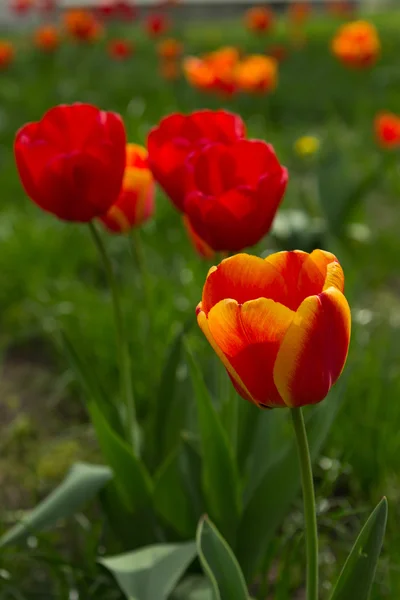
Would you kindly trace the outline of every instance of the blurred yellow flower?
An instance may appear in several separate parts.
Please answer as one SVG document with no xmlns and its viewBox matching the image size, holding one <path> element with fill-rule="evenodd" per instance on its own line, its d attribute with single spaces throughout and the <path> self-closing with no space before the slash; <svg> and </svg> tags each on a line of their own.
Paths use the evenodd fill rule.
<svg viewBox="0 0 400 600">
<path fill-rule="evenodd" d="M 320 147 L 320 142 L 318 138 L 314 136 L 303 136 L 298 138 L 294 144 L 294 149 L 297 155 L 302 156 L 311 156 L 317 153 Z"/>
</svg>

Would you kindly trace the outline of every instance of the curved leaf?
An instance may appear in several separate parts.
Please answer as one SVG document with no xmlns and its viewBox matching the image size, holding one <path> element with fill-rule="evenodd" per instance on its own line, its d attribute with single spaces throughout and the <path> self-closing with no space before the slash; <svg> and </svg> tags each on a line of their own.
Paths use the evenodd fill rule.
<svg viewBox="0 0 400 600">
<path fill-rule="evenodd" d="M 60 519 L 71 517 L 99 492 L 113 477 L 111 469 L 105 466 L 92 465 L 84 463 L 76 463 L 72 468 L 64 480 L 52 493 L 10 530 L 0 538 L 0 547 L 16 542 L 35 532 L 52 526 Z"/>
<path fill-rule="evenodd" d="M 105 568 L 112 572 L 122 590 L 130 600 L 166 600 L 185 571 L 196 555 L 196 546 L 194 542 L 182 544 L 160 545 L 151 546 L 132 552 L 113 557 L 104 558 L 99 561 Z"/>
<path fill-rule="evenodd" d="M 376 568 L 383 542 L 386 527 L 388 507 L 386 498 L 383 498 L 369 517 L 356 541 L 344 566 L 331 598 L 331 600 L 367 600 L 369 599 Z"/>
<path fill-rule="evenodd" d="M 205 515 L 199 522 L 196 539 L 198 554 L 203 568 L 213 587 L 215 600 L 248 600 L 248 594 L 245 581 L 239 565 L 231 549 L 216 528 Z"/>
</svg>

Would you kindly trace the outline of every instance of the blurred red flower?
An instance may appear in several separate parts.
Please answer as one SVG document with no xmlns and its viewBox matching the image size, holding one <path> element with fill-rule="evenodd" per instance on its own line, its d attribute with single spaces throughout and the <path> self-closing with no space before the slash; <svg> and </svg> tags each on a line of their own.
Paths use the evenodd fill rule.
<svg viewBox="0 0 400 600">
<path fill-rule="evenodd" d="M 248 10 L 245 15 L 245 24 L 248 30 L 257 33 L 266 33 L 271 30 L 274 23 L 274 13 L 270 8 L 266 7 L 255 7 Z"/>
<path fill-rule="evenodd" d="M 389 112 L 381 112 L 376 117 L 374 123 L 375 135 L 380 146 L 387 149 L 400 148 L 400 116 Z"/>
<path fill-rule="evenodd" d="M 46 52 L 53 52 L 58 48 L 60 41 L 59 33 L 57 28 L 52 25 L 45 25 L 38 28 L 35 33 L 34 38 L 34 43 L 37 48 Z"/>
<path fill-rule="evenodd" d="M 167 16 L 161 12 L 157 14 L 150 14 L 147 18 L 145 24 L 145 28 L 149 36 L 154 38 L 159 37 L 166 33 L 170 28 L 170 22 Z"/>
<path fill-rule="evenodd" d="M 104 217 L 99 217 L 102 223 L 111 233 L 125 233 L 141 224 L 152 216 L 154 211 L 154 180 L 148 165 L 147 157 L 148 155 L 146 148 L 135 144 L 128 144 L 126 148 L 126 164 L 122 186 L 118 199 L 111 207 Z"/>
<path fill-rule="evenodd" d="M 26 124 L 17 132 L 14 145 L 15 159 L 21 181 L 26 193 L 39 207 L 63 220 L 81 222 L 87 222 L 106 213 L 119 196 L 125 167 L 126 146 L 126 138 L 124 126 L 120 116 L 114 113 L 102 111 L 95 106 L 77 103 L 72 105 L 60 105 L 49 110 L 40 121 Z"/>
<path fill-rule="evenodd" d="M 19 16 L 23 16 L 29 12 L 33 7 L 33 0 L 10 0 L 9 5 L 10 10 Z"/>
<path fill-rule="evenodd" d="M 13 44 L 11 42 L 7 41 L 0 40 L 0 71 L 6 68 L 13 62 L 15 53 Z"/>
<path fill-rule="evenodd" d="M 201 110 L 188 115 L 176 113 L 165 117 L 148 135 L 147 146 L 149 154 L 149 164 L 154 177 L 179 211 L 184 212 L 184 204 L 187 184 L 188 158 L 193 156 L 197 151 L 211 143 L 229 144 L 245 137 L 245 125 L 239 116 L 222 110 L 215 111 L 207 110 Z"/>
<path fill-rule="evenodd" d="M 124 60 L 128 58 L 132 55 L 133 49 L 132 42 L 125 40 L 111 40 L 108 45 L 108 52 L 111 57 L 117 60 Z"/>
<path fill-rule="evenodd" d="M 263 141 L 240 139 L 229 144 L 210 143 L 192 155 L 188 163 L 187 184 L 183 208 L 195 232 L 215 251 L 235 252 L 254 245 L 268 232 L 284 194 L 288 178 L 287 170 L 281 166 L 272 147 Z"/>
<path fill-rule="evenodd" d="M 39 11 L 43 12 L 44 13 L 51 13 L 55 11 L 57 7 L 57 0 L 39 0 L 37 7 Z"/>
<path fill-rule="evenodd" d="M 120 0 L 116 0 L 114 3 L 115 16 L 120 19 L 126 21 L 133 21 L 136 17 L 136 9 L 134 3 L 128 1 Z"/>
</svg>

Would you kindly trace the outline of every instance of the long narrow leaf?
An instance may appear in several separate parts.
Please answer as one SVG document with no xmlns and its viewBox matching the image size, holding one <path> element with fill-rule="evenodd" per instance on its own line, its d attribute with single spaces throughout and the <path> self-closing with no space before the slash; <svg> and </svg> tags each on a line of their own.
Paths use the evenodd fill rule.
<svg viewBox="0 0 400 600">
<path fill-rule="evenodd" d="M 388 507 L 386 498 L 383 498 L 372 513 L 360 533 L 345 564 L 330 600 L 367 600 L 370 596 L 373 581 L 377 565 L 383 542 L 386 527 Z"/>
<path fill-rule="evenodd" d="M 52 526 L 59 520 L 71 517 L 99 492 L 113 477 L 113 473 L 108 467 L 83 463 L 77 463 L 72 468 L 64 480 L 52 493 L 10 530 L 0 538 L 0 547 L 17 542 L 30 534 Z"/>
<path fill-rule="evenodd" d="M 187 356 L 196 402 L 200 433 L 203 464 L 202 475 L 203 485 L 208 511 L 222 533 L 232 543 L 235 539 L 235 535 L 240 513 L 239 490 L 239 478 L 235 461 L 226 434 L 219 417 L 214 407 L 206 386 L 198 367 L 190 351 L 187 349 Z"/>
<path fill-rule="evenodd" d="M 208 577 L 213 587 L 214 593 L 216 600 L 248 600 L 248 594 L 244 578 L 237 561 L 230 547 L 209 519 L 205 516 L 200 520 L 196 537 L 198 554 L 205 573 Z"/>
</svg>

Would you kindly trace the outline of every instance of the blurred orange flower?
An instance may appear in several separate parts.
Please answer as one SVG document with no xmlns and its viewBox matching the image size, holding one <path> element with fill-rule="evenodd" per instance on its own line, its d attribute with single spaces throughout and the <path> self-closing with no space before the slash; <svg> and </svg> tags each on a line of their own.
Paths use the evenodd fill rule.
<svg viewBox="0 0 400 600">
<path fill-rule="evenodd" d="M 0 40 L 0 69 L 4 69 L 8 67 L 13 61 L 14 57 L 14 48 L 12 43 L 7 41 Z"/>
<path fill-rule="evenodd" d="M 179 79 L 180 73 L 180 66 L 178 62 L 174 60 L 162 60 L 160 63 L 160 74 L 162 78 L 168 81 L 175 81 Z"/>
<path fill-rule="evenodd" d="M 381 112 L 376 117 L 374 123 L 375 134 L 378 142 L 381 147 L 388 149 L 400 148 L 400 116 L 389 112 Z"/>
<path fill-rule="evenodd" d="M 246 12 L 245 19 L 245 23 L 248 30 L 257 33 L 265 33 L 271 30 L 274 23 L 274 15 L 273 11 L 269 8 L 265 7 L 255 7 L 250 9 Z"/>
<path fill-rule="evenodd" d="M 294 24 L 299 25 L 303 24 L 309 17 L 312 11 L 311 3 L 294 0 L 289 5 L 288 10 L 288 14 L 289 20 L 293 22 Z"/>
<path fill-rule="evenodd" d="M 133 47 L 130 41 L 119 39 L 111 40 L 108 45 L 108 52 L 111 57 L 117 60 L 124 60 L 130 57 L 133 51 Z"/>
<path fill-rule="evenodd" d="M 343 63 L 348 66 L 358 68 L 366 68 L 374 65 L 379 57 L 381 49 L 380 40 L 376 29 L 374 25 L 365 21 L 355 21 L 341 26 L 332 41 L 331 47 L 334 55 Z"/>
<path fill-rule="evenodd" d="M 60 38 L 58 30 L 55 26 L 51 25 L 45 25 L 38 28 L 35 33 L 34 38 L 34 43 L 36 47 L 46 52 L 51 52 L 55 51 L 58 47 L 60 42 Z"/>
<path fill-rule="evenodd" d="M 92 13 L 86 10 L 68 10 L 64 15 L 64 26 L 69 35 L 75 39 L 81 41 L 94 41 L 99 38 L 102 28 L 100 24 Z"/>
<path fill-rule="evenodd" d="M 167 39 L 160 41 L 157 47 L 157 51 L 160 58 L 167 60 L 175 60 L 181 55 L 183 51 L 183 47 L 182 43 L 177 40 L 173 38 L 167 38 Z"/>
<path fill-rule="evenodd" d="M 120 194 L 117 200 L 100 220 L 111 233 L 125 233 L 135 227 L 139 226 L 153 215 L 154 209 L 154 193 L 155 191 L 154 180 L 147 161 L 148 155 L 146 148 L 135 144 L 127 144 L 126 149 L 126 164 L 122 186 Z"/>
<path fill-rule="evenodd" d="M 213 52 L 205 55 L 201 58 L 191 57 L 185 58 L 183 66 L 185 75 L 189 83 L 194 87 L 199 89 L 219 92 L 230 96 L 236 89 L 235 74 L 235 70 L 240 58 L 239 51 L 233 47 L 223 47 Z"/>
<path fill-rule="evenodd" d="M 278 68 L 277 60 L 271 57 L 260 55 L 252 55 L 239 62 L 235 69 L 235 80 L 238 88 L 242 91 L 250 93 L 266 93 L 275 89 L 277 84 Z"/>
</svg>

